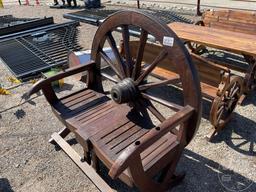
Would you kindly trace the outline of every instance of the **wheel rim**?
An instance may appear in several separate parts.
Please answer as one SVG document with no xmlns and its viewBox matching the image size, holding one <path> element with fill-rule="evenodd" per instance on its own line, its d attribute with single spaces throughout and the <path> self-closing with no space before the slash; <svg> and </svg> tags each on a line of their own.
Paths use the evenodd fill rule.
<svg viewBox="0 0 256 192">
<path fill-rule="evenodd" d="M 225 125 L 230 119 L 232 114 L 236 107 L 242 92 L 242 80 L 238 77 L 233 80 L 235 81 L 231 81 L 230 85 L 224 90 L 222 95 L 216 97 L 213 103 L 213 106 L 217 106 L 216 109 L 216 110 L 212 108 L 211 114 L 212 114 L 210 118 L 214 126 L 218 128 L 223 128 Z"/>
<path fill-rule="evenodd" d="M 196 110 L 190 130 L 187 134 L 187 140 L 188 144 L 193 137 L 198 127 L 201 116 L 201 92 L 196 70 L 193 64 L 189 54 L 183 44 L 172 30 L 158 20 L 154 19 L 150 16 L 136 11 L 122 11 L 114 14 L 103 22 L 96 32 L 92 48 L 92 60 L 96 61 L 96 65 L 95 69 L 98 75 L 92 81 L 95 86 L 94 88 L 102 92 L 102 76 L 115 83 L 111 91 L 112 99 L 118 103 L 126 103 L 133 104 L 142 99 L 144 103 L 147 107 L 160 121 L 164 119 L 163 115 L 153 106 L 151 101 L 160 103 L 173 109 L 178 110 L 184 107 L 161 99 L 160 99 L 148 94 L 147 90 L 153 87 L 161 86 L 161 84 L 168 84 L 168 81 L 162 81 L 153 84 L 147 83 L 146 79 L 160 62 L 167 58 L 171 64 L 175 65 L 176 72 L 179 74 L 183 91 L 183 101 L 184 105 L 190 105 Z M 144 48 L 149 35 L 152 35 L 156 41 L 160 43 L 162 47 L 161 51 L 151 64 L 147 67 L 143 66 L 142 63 Z M 136 58 L 132 58 L 129 49 L 129 40 L 130 42 L 129 29 L 133 27 L 137 27 L 140 28 L 141 33 L 139 37 L 140 43 Z M 118 49 L 116 40 L 113 35 L 113 31 L 118 28 L 121 28 L 121 34 L 124 45 L 124 57 L 121 56 Z M 113 62 L 103 50 L 104 44 L 105 46 L 107 41 L 113 53 L 116 62 Z M 102 67 L 101 63 L 102 59 L 114 73 L 111 77 L 101 72 Z M 174 41 L 171 47 L 172 42 L 163 43 L 164 38 Z"/>
</svg>

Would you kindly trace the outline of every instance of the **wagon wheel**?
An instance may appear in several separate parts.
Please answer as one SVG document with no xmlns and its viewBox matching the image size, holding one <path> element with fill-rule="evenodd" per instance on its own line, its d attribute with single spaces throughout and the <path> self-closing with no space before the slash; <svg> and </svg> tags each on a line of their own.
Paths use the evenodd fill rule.
<svg viewBox="0 0 256 192">
<path fill-rule="evenodd" d="M 199 43 L 191 42 L 187 42 L 187 45 L 189 49 L 190 49 L 192 53 L 198 54 L 202 53 L 206 51 L 206 47 L 203 45 L 197 44 Z"/>
<path fill-rule="evenodd" d="M 192 53 L 199 54 L 204 52 L 207 51 L 206 47 L 203 45 L 197 44 L 199 43 L 192 42 L 188 41 L 190 42 L 186 42 L 186 43 L 188 47 L 191 51 Z M 202 20 L 200 20 L 196 22 L 195 21 L 194 25 L 204 26 L 204 24 Z"/>
<path fill-rule="evenodd" d="M 102 24 L 98 29 L 94 38 L 92 46 L 92 58 L 96 63 L 95 71 L 96 75 L 89 75 L 88 85 L 91 86 L 98 91 L 103 92 L 105 88 L 102 81 L 102 77 L 116 84 L 111 88 L 111 96 L 114 101 L 119 104 L 128 103 L 130 106 L 143 105 L 161 122 L 167 118 L 157 109 L 156 105 L 159 104 L 175 111 L 180 110 L 183 106 L 188 105 L 192 106 L 196 111 L 193 122 L 190 122 L 190 128 L 186 136 L 186 145 L 190 142 L 194 135 L 198 127 L 201 114 L 201 93 L 196 70 L 192 62 L 189 54 L 183 44 L 172 30 L 160 21 L 154 19 L 150 16 L 143 13 L 131 11 L 124 11 L 117 14 L 113 15 Z M 183 104 L 181 105 L 168 101 L 168 98 L 159 98 L 148 91 L 161 86 L 167 86 L 172 80 L 161 80 L 157 79 L 149 81 L 145 81 L 151 76 L 152 72 L 163 59 L 168 59 L 172 65 L 175 65 L 183 88 Z M 150 65 L 144 66 L 142 62 L 144 52 L 144 48 L 149 35 L 153 36 L 162 46 L 162 50 Z M 136 58 L 131 58 L 129 43 L 130 39 L 135 37 L 130 37 L 129 30 L 135 28 L 140 31 L 140 44 L 138 49 Z M 121 33 L 121 37 L 124 47 L 124 57 L 120 52 L 117 45 L 120 43 L 120 39 L 116 40 L 113 34 L 118 29 Z M 111 47 L 115 59 L 111 59 L 109 55 L 102 49 L 107 46 Z M 112 74 L 104 72 L 105 69 L 110 69 Z"/>
<path fill-rule="evenodd" d="M 210 134 L 208 138 L 209 140 L 219 131 L 223 128 L 230 119 L 232 114 L 236 107 L 238 103 L 239 99 L 243 92 L 243 81 L 241 77 L 236 76 L 232 76 L 230 82 L 230 83 L 226 88 L 225 86 L 220 96 L 218 96 L 214 99 L 210 113 L 210 121 L 214 127 L 214 131 Z"/>
<path fill-rule="evenodd" d="M 255 60 L 254 64 L 250 64 L 248 71 L 248 72 L 245 77 L 245 84 L 246 84 L 245 86 L 246 90 L 244 90 L 248 93 L 256 88 L 256 62 Z"/>
</svg>

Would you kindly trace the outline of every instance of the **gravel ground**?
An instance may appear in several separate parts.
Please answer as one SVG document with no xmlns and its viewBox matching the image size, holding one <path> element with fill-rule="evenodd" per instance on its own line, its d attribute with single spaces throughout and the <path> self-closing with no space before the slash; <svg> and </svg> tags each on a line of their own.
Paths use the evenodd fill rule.
<svg viewBox="0 0 256 192">
<path fill-rule="evenodd" d="M 21 95 L 29 89 L 32 85 L 28 84 L 12 90 L 12 95 L 0 97 L 0 192 L 15 191 L 29 192 L 60 191 L 70 192 L 91 191 L 98 191 L 95 187 L 67 156 L 61 151 L 56 151 L 54 147 L 47 142 L 52 133 L 62 128 L 60 122 L 55 118 L 43 96 L 37 95 L 30 102 L 22 104 L 20 100 Z M 178 169 L 186 171 L 187 175 L 182 184 L 174 188 L 173 191 L 182 192 L 186 191 L 195 192 L 202 191 L 206 192 L 235 191 L 256 192 L 256 157 L 256 149 L 255 145 L 256 141 L 256 91 L 247 98 L 244 106 L 238 106 L 231 121 L 223 132 L 216 137 L 213 142 L 210 143 L 205 140 L 205 136 L 210 130 L 211 126 L 207 118 L 207 112 L 203 116 L 200 127 L 195 138 L 185 150 L 179 165 Z M 34 7 L 28 7 L 12 6 L 0 10 L 0 15 L 11 14 L 21 17 L 31 17 L 54 16 L 55 22 L 63 22 L 67 20 L 62 18 L 62 14 L 66 12 L 71 12 L 77 10 L 54 10 L 44 6 Z M 80 41 L 82 46 L 86 49 L 90 48 L 91 44 L 96 28 L 90 25 L 82 24 L 80 28 Z M 71 78 L 66 80 L 66 85 L 60 90 L 60 94 L 65 94 L 70 90 L 76 90 L 82 86 Z M 6 79 L 11 74 L 0 61 L 0 83 L 7 87 L 11 85 Z M 109 182 L 112 187 L 118 191 L 132 191 L 118 181 L 113 182 L 107 177 L 106 170 L 103 174 L 105 180 Z M 204 111 L 209 111 L 210 103 L 204 100 Z M 227 181 L 227 175 L 231 175 L 231 180 Z M 77 144 L 75 147 L 79 152 L 81 150 Z"/>
</svg>

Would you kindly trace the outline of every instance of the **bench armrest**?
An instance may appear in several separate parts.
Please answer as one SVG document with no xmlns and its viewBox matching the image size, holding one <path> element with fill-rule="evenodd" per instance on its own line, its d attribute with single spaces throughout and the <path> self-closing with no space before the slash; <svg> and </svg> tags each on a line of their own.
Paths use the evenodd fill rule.
<svg viewBox="0 0 256 192">
<path fill-rule="evenodd" d="M 41 80 L 34 84 L 32 88 L 25 94 L 26 98 L 28 98 L 35 93 L 36 93 L 40 90 L 50 86 L 52 82 L 56 81 L 69 76 L 75 75 L 75 74 L 83 72 L 91 69 L 94 65 L 95 64 L 94 61 L 90 61 L 86 63 L 76 67 L 71 68 L 63 72 L 61 72 L 57 74 L 46 79 Z"/>
<path fill-rule="evenodd" d="M 128 168 L 131 163 L 136 163 L 134 162 L 133 161 L 133 157 L 138 157 L 143 151 L 149 147 L 159 139 L 166 134 L 175 128 L 180 124 L 186 121 L 192 116 L 194 112 L 194 108 L 190 106 L 186 106 L 176 113 L 174 115 L 163 122 L 158 126 L 152 129 L 140 139 L 134 142 L 134 144 L 129 146 L 126 150 L 121 153 L 121 154 L 112 166 L 109 172 L 109 174 L 113 179 L 118 177 L 126 168 Z"/>
</svg>

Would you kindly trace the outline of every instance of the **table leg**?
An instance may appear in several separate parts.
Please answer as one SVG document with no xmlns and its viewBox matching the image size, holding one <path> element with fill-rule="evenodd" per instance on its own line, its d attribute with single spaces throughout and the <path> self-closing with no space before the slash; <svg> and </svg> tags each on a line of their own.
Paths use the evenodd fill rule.
<svg viewBox="0 0 256 192">
<path fill-rule="evenodd" d="M 246 55 L 244 55 L 244 57 L 246 61 L 249 65 L 249 66 L 245 75 L 245 93 L 249 93 L 250 92 L 256 88 L 256 59 L 254 57 Z"/>
</svg>

